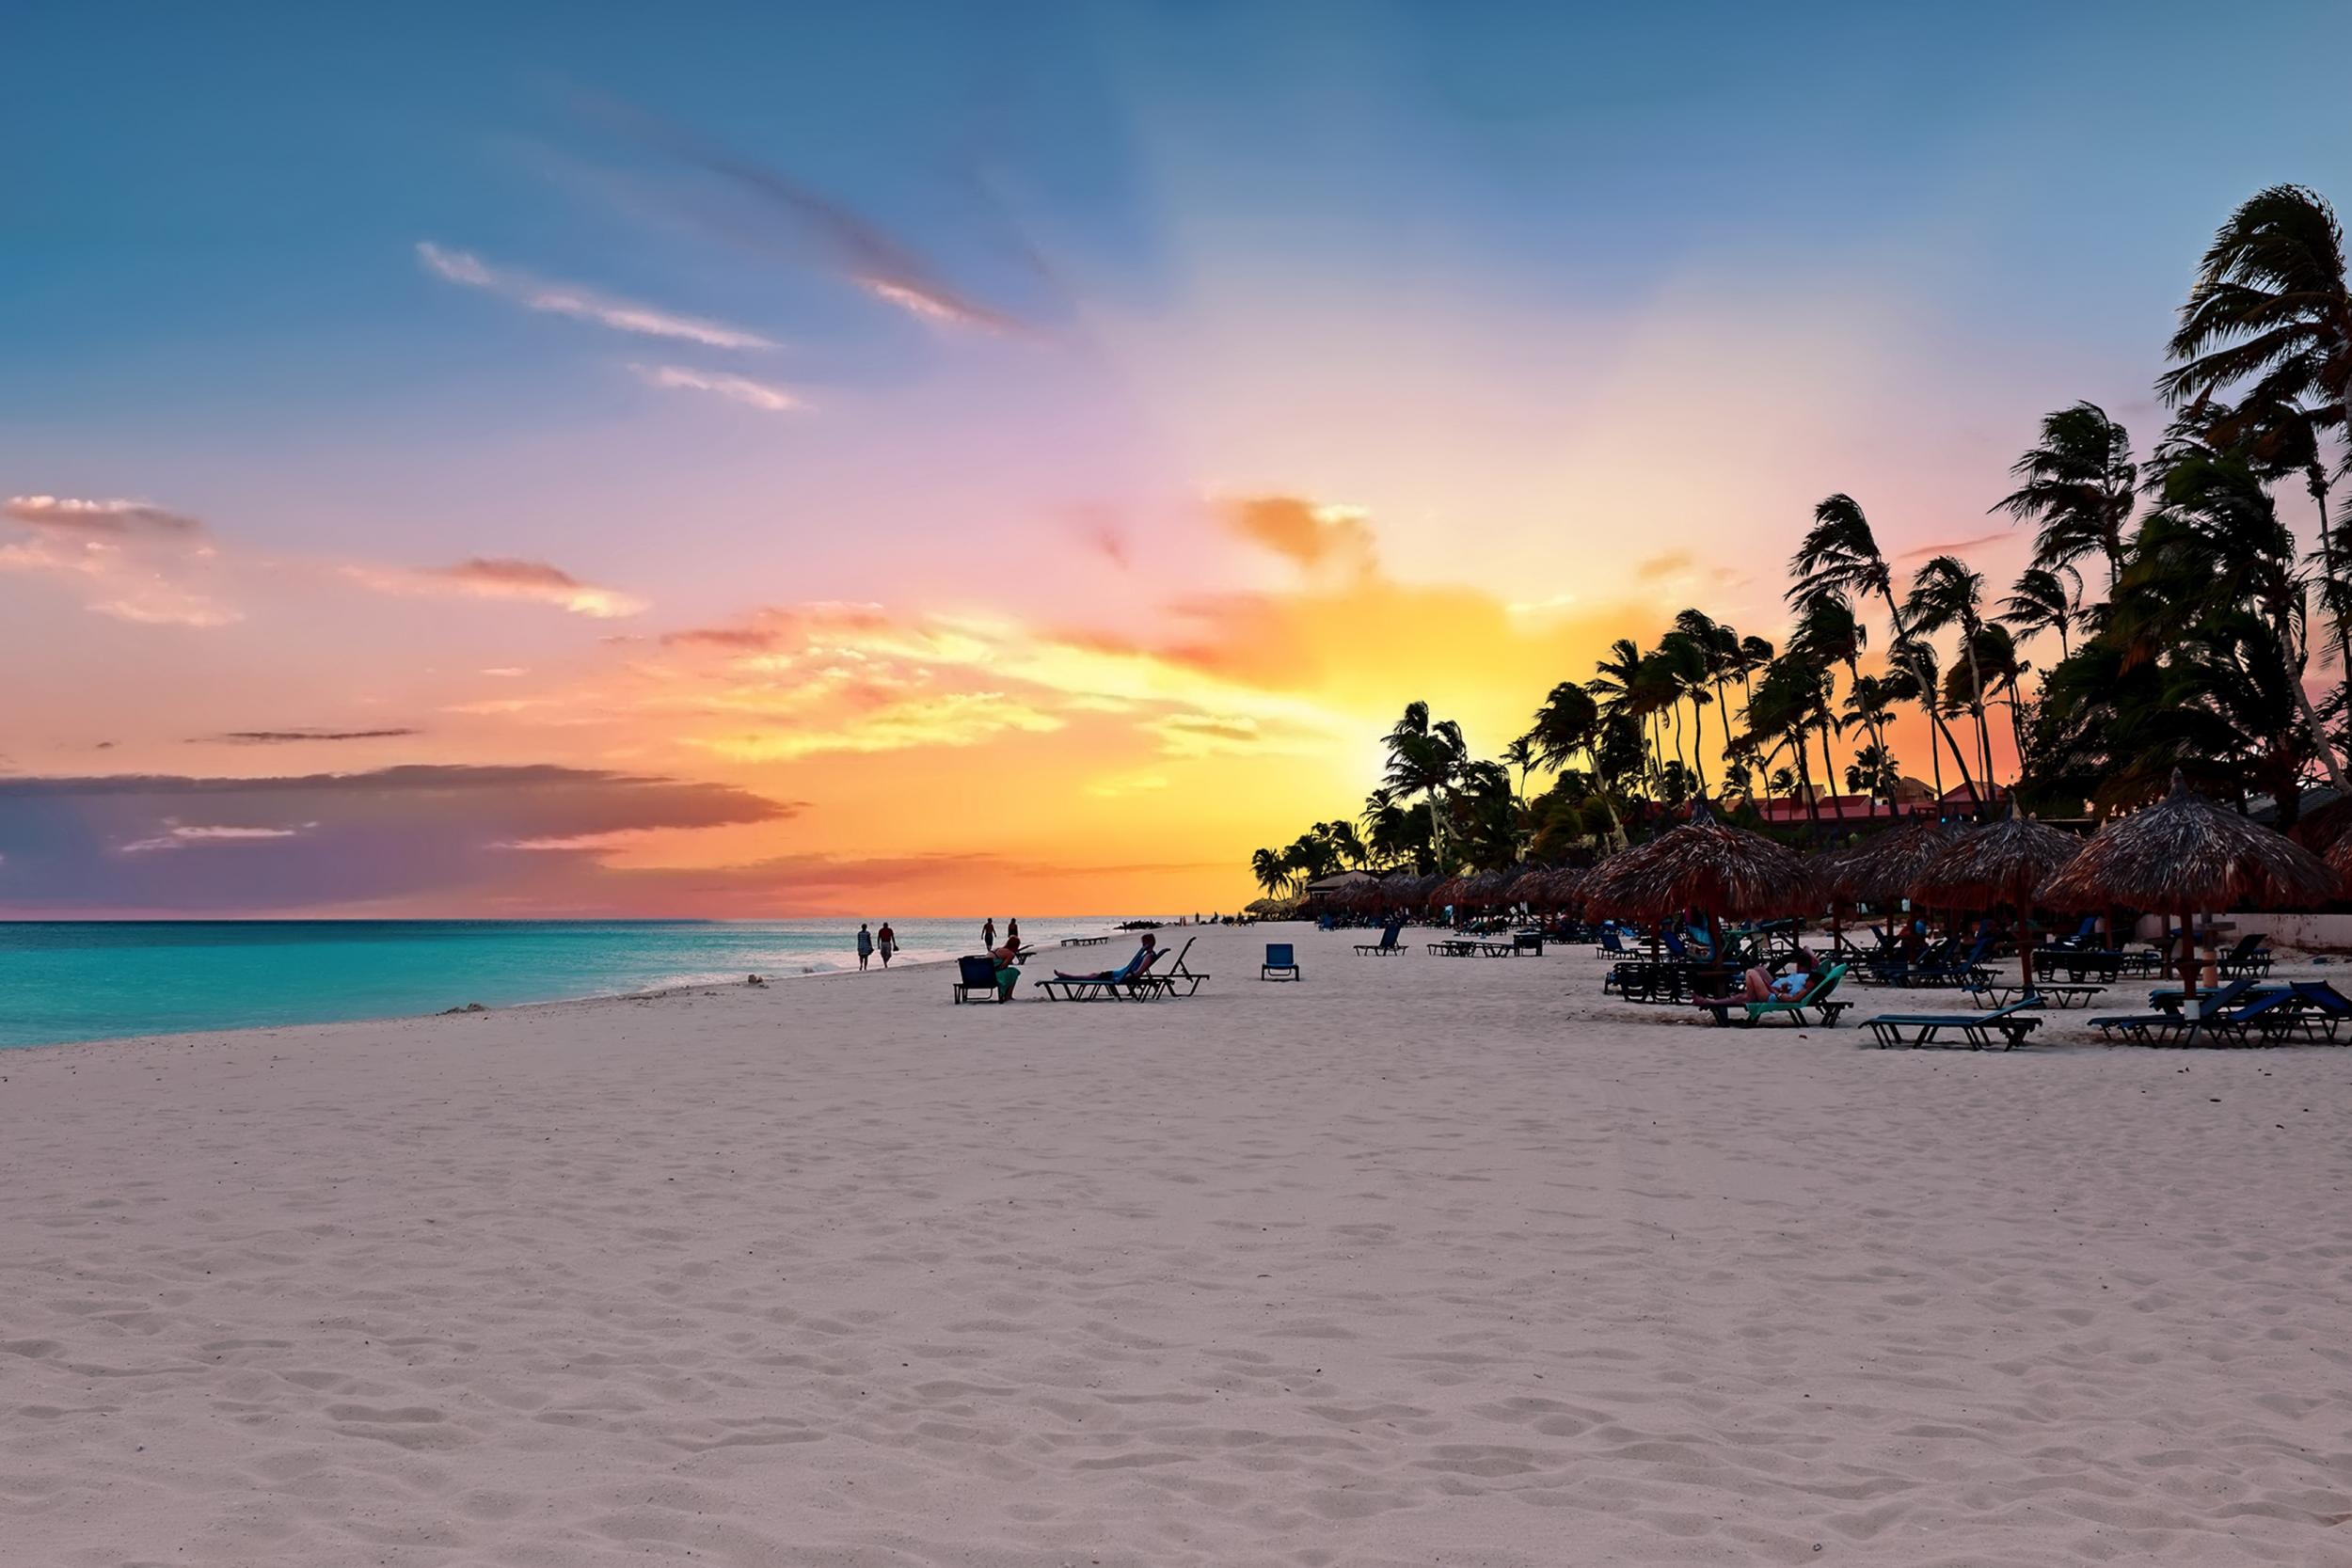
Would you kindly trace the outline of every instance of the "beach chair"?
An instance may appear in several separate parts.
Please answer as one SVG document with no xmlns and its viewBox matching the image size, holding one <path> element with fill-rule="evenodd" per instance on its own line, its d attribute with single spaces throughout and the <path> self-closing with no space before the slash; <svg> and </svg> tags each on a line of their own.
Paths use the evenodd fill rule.
<svg viewBox="0 0 2352 1568">
<path fill-rule="evenodd" d="M 1295 958 L 1293 943 L 1270 943 L 1266 944 L 1265 957 L 1261 968 L 1261 981 L 1297 981 L 1304 978 Z"/>
<path fill-rule="evenodd" d="M 1364 956 L 1388 956 L 1405 953 L 1408 949 L 1398 941 L 1404 924 L 1400 921 L 1391 921 L 1383 927 L 1381 938 L 1377 943 L 1355 944 L 1355 953 Z"/>
<path fill-rule="evenodd" d="M 2053 938 L 2046 945 L 2053 950 L 2076 950 L 2088 947 L 2096 939 L 2098 918 L 2097 914 L 2086 914 L 2074 933 L 2063 937 Z"/>
<path fill-rule="evenodd" d="M 1819 1011 L 1823 1026 L 1835 1027 L 1839 1016 L 1852 1005 L 1832 998 L 1848 971 L 1846 963 L 1827 965 L 1796 998 L 1759 1000 L 1738 998 L 1697 999 L 1695 1005 L 1709 1011 L 1718 1026 L 1729 1025 L 1734 1008 L 1744 1009 L 1740 1026 L 1752 1027 L 1773 1016 L 1790 1016 L 1800 1027 L 1808 1025 L 1807 1010 Z"/>
<path fill-rule="evenodd" d="M 1137 983 L 1156 986 L 1168 996 L 1192 996 L 1210 976 L 1191 971 L 1184 962 L 1195 939 L 1189 937 L 1168 970 L 1137 978 Z"/>
<path fill-rule="evenodd" d="M 2230 952 L 2217 959 L 2218 974 L 2224 980 L 2244 977 L 2261 978 L 2268 975 L 2276 956 L 2265 948 L 2266 934 L 2256 932 L 2242 937 Z"/>
<path fill-rule="evenodd" d="M 959 977 L 953 986 L 953 1000 L 958 1005 L 976 999 L 1000 1003 L 1009 1000 L 998 985 L 996 962 L 991 958 L 983 956 L 967 956 L 959 958 Z"/>
<path fill-rule="evenodd" d="M 2090 984 L 2079 985 L 2045 981 L 2038 976 L 2029 988 L 2021 982 L 1994 981 L 1982 973 L 1963 983 L 1961 989 L 1974 1006 L 1992 1010 L 2020 1001 L 2037 1001 L 2046 1007 L 2068 1009 L 2087 1007 L 2092 999 L 2104 993 L 2106 987 Z"/>
<path fill-rule="evenodd" d="M 1062 1001 L 1111 1000 L 1115 999 L 1146 1000 L 1168 994 L 1167 990 L 1154 983 L 1148 973 L 1166 949 L 1155 949 L 1148 955 L 1139 952 L 1118 970 L 1096 975 L 1075 975 L 1060 974 L 1036 983 L 1037 993 L 1050 1000 Z"/>
<path fill-rule="evenodd" d="M 1921 1047 L 1941 1043 L 1938 1037 L 1947 1030 L 1958 1034 L 1971 1050 L 1988 1049 L 1996 1034 L 2005 1041 L 2003 1049 L 2014 1049 L 2043 1022 L 2033 1010 L 2037 1004 L 2026 1001 L 1988 1012 L 1938 1015 L 1924 1014 L 1883 1015 L 1865 1022 L 1882 1049 L 1897 1045 Z"/>
<path fill-rule="evenodd" d="M 1631 959 L 1642 956 L 1625 944 L 1617 928 L 1604 926 L 1598 932 L 1595 956 Z"/>
</svg>

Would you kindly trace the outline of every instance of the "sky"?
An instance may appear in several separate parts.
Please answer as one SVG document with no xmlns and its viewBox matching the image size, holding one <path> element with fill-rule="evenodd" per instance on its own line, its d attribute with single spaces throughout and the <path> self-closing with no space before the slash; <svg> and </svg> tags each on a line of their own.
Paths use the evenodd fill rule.
<svg viewBox="0 0 2352 1568">
<path fill-rule="evenodd" d="M 1819 499 L 1851 492 L 1900 565 L 1945 547 L 2006 584 L 2027 540 L 1988 511 L 2042 413 L 2088 397 L 2153 445 L 2162 343 L 2213 228 L 2256 188 L 2296 181 L 2352 202 L 2352 119 L 2340 111 L 2352 11 L 2339 6 L 942 5 L 190 7 L 33 2 L 10 10 L 0 248 L 0 914 L 748 915 L 1226 910 L 1250 898 L 1248 852 L 1360 806 L 1395 713 L 1422 698 L 1491 755 L 1615 636 L 1651 641 L 1686 604 L 1778 641 L 1785 563 Z"/>
</svg>

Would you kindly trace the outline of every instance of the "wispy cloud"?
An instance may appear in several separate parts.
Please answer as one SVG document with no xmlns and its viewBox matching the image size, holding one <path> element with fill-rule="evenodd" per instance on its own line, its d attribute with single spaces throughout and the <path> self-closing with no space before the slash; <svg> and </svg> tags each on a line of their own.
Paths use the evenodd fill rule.
<svg viewBox="0 0 2352 1568">
<path fill-rule="evenodd" d="M 122 843 L 119 847 L 121 853 L 138 853 L 178 849 L 207 843 L 230 844 L 293 838 L 318 825 L 313 821 L 297 827 L 272 827 L 220 825 L 183 825 L 167 817 L 164 832 L 152 836 Z"/>
<path fill-rule="evenodd" d="M 428 241 L 417 244 L 416 252 L 425 269 L 449 282 L 489 292 L 531 309 L 584 321 L 619 332 L 690 341 L 719 349 L 757 350 L 776 348 L 775 341 L 738 326 L 606 295 L 580 286 L 539 278 L 522 271 L 491 266 L 470 252 L 448 249 Z"/>
<path fill-rule="evenodd" d="M 213 736 L 191 737 L 189 744 L 273 745 L 310 742 L 333 742 L 413 736 L 422 732 L 409 726 L 352 730 L 298 729 L 234 731 Z"/>
<path fill-rule="evenodd" d="M 190 583 L 209 570 L 215 554 L 193 521 L 137 503 L 62 503 L 67 510 L 19 504 L 56 501 L 56 498 L 35 497 L 10 503 L 8 515 L 33 528 L 32 537 L 0 545 L 0 572 L 50 577 L 85 583 L 89 611 L 129 623 L 204 629 L 224 626 L 242 619 L 241 611 Z M 146 515 L 135 523 L 132 512 L 75 511 L 74 507 L 130 507 Z M 171 524 L 152 522 L 150 517 L 172 517 Z M 36 521 L 28 513 L 55 515 Z"/>
<path fill-rule="evenodd" d="M 197 519 L 141 501 L 119 499 L 90 499 L 41 495 L 11 497 L 1 509 L 8 517 L 35 528 L 82 534 L 124 535 L 148 534 L 184 536 L 200 532 L 203 527 Z"/>
<path fill-rule="evenodd" d="M 1920 560 L 1938 555 L 1959 555 L 1970 550 L 2018 538 L 2013 530 L 2001 530 L 1958 539 L 1929 543 L 1902 551 L 1890 559 L 1898 562 Z"/>
<path fill-rule="evenodd" d="M 602 620 L 635 615 L 646 608 L 644 601 L 628 594 L 587 584 L 549 563 L 509 558 L 472 558 L 451 566 L 429 568 L 397 568 L 349 564 L 342 569 L 345 576 L 379 592 L 399 594 L 442 595 L 526 601 L 554 606 L 574 613 Z"/>
<path fill-rule="evenodd" d="M 644 145 L 725 182 L 755 202 L 773 229 L 773 240 L 764 239 L 739 223 L 725 228 L 726 236 L 773 252 L 783 240 L 800 261 L 812 249 L 824 268 L 878 300 L 929 322 L 996 331 L 1025 331 L 1026 325 L 975 299 L 946 282 L 933 265 L 846 203 L 819 193 L 783 173 L 708 142 L 681 128 L 611 99 L 583 98 L 583 104 L 596 117 Z"/>
<path fill-rule="evenodd" d="M 1360 573 L 1370 572 L 1377 564 L 1373 537 L 1362 509 L 1336 504 L 1321 504 L 1288 496 L 1264 496 L 1232 500 L 1221 505 L 1221 515 L 1232 531 L 1309 570 L 1331 566 Z"/>
<path fill-rule="evenodd" d="M 668 389 L 696 390 L 714 394 L 771 414 L 802 411 L 808 406 L 801 398 L 784 388 L 748 377 L 669 364 L 658 365 L 632 364 L 629 369 L 649 386 Z"/>
</svg>

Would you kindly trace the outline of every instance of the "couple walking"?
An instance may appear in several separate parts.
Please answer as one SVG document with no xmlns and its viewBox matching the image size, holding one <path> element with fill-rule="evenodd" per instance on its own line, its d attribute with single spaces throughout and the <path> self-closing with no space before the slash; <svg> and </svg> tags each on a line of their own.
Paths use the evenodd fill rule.
<svg viewBox="0 0 2352 1568">
<path fill-rule="evenodd" d="M 992 952 L 997 949 L 996 927 L 993 917 L 986 917 L 981 931 L 983 949 Z M 1020 945 L 1020 933 L 1017 916 L 1008 919 L 1005 930 L 1006 945 L 1018 949 Z"/>
<path fill-rule="evenodd" d="M 856 940 L 856 947 L 859 970 L 866 970 L 872 956 L 879 951 L 882 965 L 886 970 L 898 944 L 893 927 L 885 921 L 877 934 L 873 932 L 862 922 Z"/>
</svg>

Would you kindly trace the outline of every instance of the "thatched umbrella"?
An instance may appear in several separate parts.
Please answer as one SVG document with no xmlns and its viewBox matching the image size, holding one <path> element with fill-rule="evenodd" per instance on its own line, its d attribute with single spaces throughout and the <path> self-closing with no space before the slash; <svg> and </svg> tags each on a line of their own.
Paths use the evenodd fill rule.
<svg viewBox="0 0 2352 1568">
<path fill-rule="evenodd" d="M 1467 908 L 1490 909 L 1503 905 L 1509 886 L 1516 879 L 1514 873 L 1500 871 L 1486 871 L 1470 878 L 1464 884 L 1461 901 Z"/>
<path fill-rule="evenodd" d="M 1756 919 L 1808 911 L 1819 902 L 1820 889 L 1803 855 L 1761 835 L 1717 822 L 1702 800 L 1689 820 L 1651 841 L 1612 856 L 1587 877 L 1582 891 L 1589 911 L 1636 920 L 1662 919 L 1686 909 L 1703 911 L 1716 953 L 1722 952 L 1721 919 Z"/>
<path fill-rule="evenodd" d="M 1547 874 L 1545 880 L 1545 897 L 1549 907 L 1555 911 L 1565 911 L 1578 908 L 1582 900 L 1582 891 L 1587 874 L 1573 868 L 1562 868 Z"/>
<path fill-rule="evenodd" d="M 2192 957 L 2197 910 L 2314 902 L 2336 895 L 2339 879 L 2327 863 L 2285 836 L 2208 800 L 2188 788 L 2177 768 L 2168 796 L 2156 804 L 2106 824 L 2066 867 L 2042 886 L 2036 897 L 2048 908 L 2074 911 L 2096 910 L 2118 904 L 2153 911 L 2179 911 L 2183 918 L 2183 951 L 2179 975 L 2192 998 L 2197 986 Z"/>
<path fill-rule="evenodd" d="M 1458 910 L 1463 907 L 1467 882 L 1465 879 L 1457 877 L 1437 879 L 1426 895 L 1424 907 L 1432 913 L 1440 913 L 1449 907 Z"/>
<path fill-rule="evenodd" d="M 1915 818 L 1845 851 L 1832 851 L 1840 856 L 1830 889 L 1834 900 L 1889 909 L 1904 898 L 1928 864 L 1960 839 L 1964 829 L 1931 818 Z"/>
<path fill-rule="evenodd" d="M 1524 905 L 1532 910 L 1548 906 L 1549 896 L 1550 872 L 1540 868 L 1528 868 L 1512 878 L 1504 895 L 1506 904 Z"/>
<path fill-rule="evenodd" d="M 2022 816 L 2012 799 L 2010 816 L 1998 823 L 1964 831 L 1951 845 L 1929 861 L 1912 885 L 1910 896 L 1919 903 L 1976 908 L 2010 905 L 2020 916 L 2021 983 L 2027 992 L 2033 988 L 2033 938 L 2023 927 L 2034 902 L 2034 891 L 2072 863 L 2084 847 L 2083 839 Z"/>
</svg>

